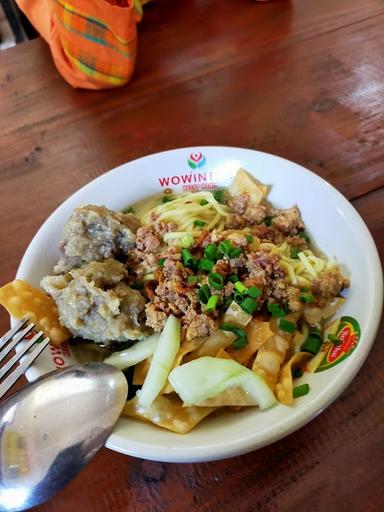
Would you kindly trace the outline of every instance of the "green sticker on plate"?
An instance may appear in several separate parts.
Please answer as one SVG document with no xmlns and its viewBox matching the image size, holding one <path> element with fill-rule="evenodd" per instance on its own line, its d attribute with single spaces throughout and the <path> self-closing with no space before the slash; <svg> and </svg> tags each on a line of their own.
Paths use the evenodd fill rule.
<svg viewBox="0 0 384 512">
<path fill-rule="evenodd" d="M 333 367 L 346 359 L 355 349 L 360 339 L 361 333 L 360 325 L 356 319 L 348 316 L 343 316 L 340 320 L 335 336 L 341 342 L 337 344 L 327 341 L 325 342 L 322 349 L 324 356 L 316 371 L 317 372 L 323 371 Z"/>
</svg>

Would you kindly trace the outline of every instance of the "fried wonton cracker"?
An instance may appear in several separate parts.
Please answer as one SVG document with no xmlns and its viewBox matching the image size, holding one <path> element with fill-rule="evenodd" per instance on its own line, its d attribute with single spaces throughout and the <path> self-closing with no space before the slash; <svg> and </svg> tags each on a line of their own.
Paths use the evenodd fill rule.
<svg viewBox="0 0 384 512">
<path fill-rule="evenodd" d="M 278 400 L 282 403 L 286 405 L 293 405 L 293 388 L 292 367 L 297 364 L 310 357 L 310 354 L 307 352 L 300 352 L 291 357 L 291 358 L 284 366 L 281 371 L 277 382 L 275 388 L 275 394 Z"/>
<path fill-rule="evenodd" d="M 215 357 L 223 359 L 232 359 L 232 357 L 228 354 L 224 348 L 220 348 L 220 349 L 216 355 Z"/>
<path fill-rule="evenodd" d="M 12 317 L 19 319 L 27 318 L 36 325 L 38 329 L 43 331 L 45 335 L 49 337 L 54 344 L 58 345 L 70 337 L 71 333 L 59 323 L 57 308 L 52 298 L 41 290 L 32 286 L 28 283 L 22 280 L 17 279 L 7 284 L 0 288 L 0 304 L 4 306 Z"/>
<path fill-rule="evenodd" d="M 122 415 L 136 418 L 142 421 L 148 422 L 167 429 L 179 434 L 184 434 L 190 431 L 202 420 L 216 409 L 215 407 L 198 407 L 194 406 L 184 407 L 182 402 L 175 394 L 165 396 L 160 394 L 149 407 L 139 406 L 137 396 L 126 403 L 123 410 Z"/>
<path fill-rule="evenodd" d="M 273 334 L 270 328 L 269 322 L 253 320 L 246 326 L 246 328 L 248 344 L 244 347 L 238 350 L 231 346 L 227 349 L 229 355 L 240 364 L 246 365 L 251 358 L 267 341 Z"/>
<path fill-rule="evenodd" d="M 256 205 L 260 203 L 267 194 L 268 190 L 267 186 L 263 185 L 255 178 L 242 169 L 239 169 L 237 173 L 229 187 L 229 193 L 233 196 L 240 195 L 245 193 L 249 195 L 251 203 Z"/>
<path fill-rule="evenodd" d="M 289 342 L 281 336 L 275 334 L 267 340 L 265 344 L 258 350 L 252 369 L 254 371 L 264 379 L 272 391 L 274 390 L 280 371 L 280 367 L 284 360 L 289 346 Z"/>
<path fill-rule="evenodd" d="M 141 362 L 136 364 L 134 368 L 133 380 L 132 381 L 133 385 L 139 385 L 137 386 L 143 385 L 149 369 L 152 357 L 149 357 Z"/>
<path fill-rule="evenodd" d="M 215 357 L 218 352 L 221 348 L 225 349 L 235 340 L 236 336 L 232 332 L 219 330 L 213 332 L 210 336 L 204 339 L 202 344 L 195 350 L 191 352 L 184 358 L 183 362 L 188 362 L 194 359 L 205 356 L 210 356 Z"/>
</svg>

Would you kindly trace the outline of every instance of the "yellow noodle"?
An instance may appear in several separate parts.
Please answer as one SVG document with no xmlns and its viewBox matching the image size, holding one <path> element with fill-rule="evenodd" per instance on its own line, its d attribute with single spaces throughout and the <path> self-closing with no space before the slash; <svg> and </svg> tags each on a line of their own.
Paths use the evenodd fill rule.
<svg viewBox="0 0 384 512">
<path fill-rule="evenodd" d="M 318 276 L 312 266 L 308 260 L 307 256 L 303 253 L 305 252 L 301 252 L 299 253 L 298 254 L 298 258 L 300 259 L 308 273 L 314 277 L 315 278 Z"/>
<path fill-rule="evenodd" d="M 173 200 L 169 202 L 157 205 L 144 215 L 143 214 L 142 220 L 144 224 L 150 224 L 153 214 L 160 221 L 174 222 L 178 228 L 177 233 L 182 232 L 189 232 L 197 231 L 194 223 L 197 219 L 206 223 L 205 227 L 211 230 L 216 228 L 222 230 L 226 222 L 230 216 L 230 211 L 228 207 L 217 202 L 212 193 L 207 191 L 199 192 L 177 194 Z M 166 238 L 167 240 L 175 238 L 170 232 Z M 203 200 L 208 202 L 204 205 L 199 204 Z"/>
<path fill-rule="evenodd" d="M 166 242 L 170 240 L 181 238 L 187 235 L 191 235 L 193 237 L 197 237 L 200 233 L 200 231 L 176 231 L 178 232 L 173 232 L 165 233 L 163 236 L 163 240 Z"/>
<path fill-rule="evenodd" d="M 221 219 L 220 215 L 218 213 L 211 222 L 207 225 L 207 229 L 211 230 L 212 229 L 216 226 L 217 226 Z"/>
<path fill-rule="evenodd" d="M 298 284 L 298 280 L 296 276 L 295 272 L 292 266 L 293 265 L 291 265 L 285 261 L 282 261 L 281 263 L 281 267 L 284 269 L 288 276 L 290 280 L 293 285 L 297 285 Z"/>
<path fill-rule="evenodd" d="M 144 283 L 150 282 L 150 281 L 154 280 L 154 276 L 153 271 L 149 273 L 148 273 L 143 276 L 142 281 Z"/>
<path fill-rule="evenodd" d="M 292 285 L 305 287 L 310 286 L 312 282 L 323 270 L 335 268 L 336 262 L 316 255 L 309 249 L 303 251 L 298 254 L 298 259 L 291 258 L 290 255 L 291 248 L 289 244 L 285 242 L 278 246 L 270 242 L 260 243 L 260 249 L 266 251 L 279 255 L 281 259 L 281 265 Z"/>
</svg>

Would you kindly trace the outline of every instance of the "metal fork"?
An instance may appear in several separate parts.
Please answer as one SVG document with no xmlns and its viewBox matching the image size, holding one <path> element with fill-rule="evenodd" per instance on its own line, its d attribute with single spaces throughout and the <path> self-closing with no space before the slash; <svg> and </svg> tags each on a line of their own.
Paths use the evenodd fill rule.
<svg viewBox="0 0 384 512">
<path fill-rule="evenodd" d="M 0 339 L 0 363 L 21 341 L 25 340 L 25 345 L 10 358 L 0 369 L 0 400 L 22 375 L 23 375 L 33 362 L 50 342 L 49 336 L 39 341 L 45 335 L 42 331 L 37 332 L 30 340 L 26 340 L 25 336 L 35 328 L 35 324 L 32 323 L 26 318 L 21 320 L 5 334 Z M 17 365 L 15 364 L 28 352 L 24 360 Z"/>
</svg>

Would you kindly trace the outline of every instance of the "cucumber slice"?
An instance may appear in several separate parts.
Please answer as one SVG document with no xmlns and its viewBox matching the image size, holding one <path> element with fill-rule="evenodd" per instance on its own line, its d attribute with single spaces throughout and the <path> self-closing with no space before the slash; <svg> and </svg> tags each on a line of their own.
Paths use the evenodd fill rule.
<svg viewBox="0 0 384 512">
<path fill-rule="evenodd" d="M 118 352 L 112 354 L 103 361 L 104 362 L 122 370 L 128 368 L 137 364 L 151 356 L 154 352 L 161 334 L 157 333 L 136 343 L 132 346 L 125 350 Z"/>
<path fill-rule="evenodd" d="M 139 405 L 149 407 L 161 391 L 165 384 L 180 346 L 180 320 L 172 315 L 167 318 L 163 331 L 160 336 L 156 346 L 148 372 L 141 390 L 137 392 Z"/>
<path fill-rule="evenodd" d="M 216 358 L 205 356 L 200 358 L 193 360 L 172 370 L 169 376 L 169 380 L 177 393 L 183 401 L 185 405 L 193 405 L 198 406 L 203 404 L 205 400 L 211 399 L 232 388 L 242 388 L 253 401 L 254 405 L 258 405 L 260 409 L 266 409 L 276 404 L 276 399 L 272 391 L 261 377 L 252 371 L 233 360 Z"/>
</svg>

